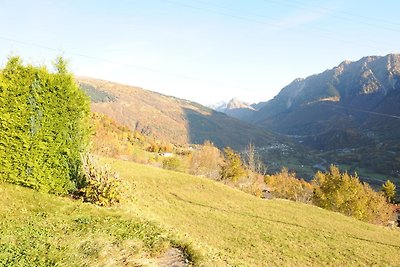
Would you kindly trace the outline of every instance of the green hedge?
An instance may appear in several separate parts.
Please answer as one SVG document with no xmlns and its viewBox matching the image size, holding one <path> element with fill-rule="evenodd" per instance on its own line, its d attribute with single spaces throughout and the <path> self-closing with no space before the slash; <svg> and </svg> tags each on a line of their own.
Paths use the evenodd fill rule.
<svg viewBox="0 0 400 267">
<path fill-rule="evenodd" d="M 66 64 L 62 58 L 58 58 L 55 63 L 56 73 L 51 73 L 44 67 L 37 67 L 30 65 L 23 65 L 19 57 L 12 57 L 0 72 L 0 180 L 29 187 L 40 191 L 60 194 L 64 194 L 74 189 L 80 174 L 80 153 L 86 149 L 89 137 L 89 115 L 90 109 L 88 97 L 77 86 L 72 75 L 66 71 Z"/>
</svg>

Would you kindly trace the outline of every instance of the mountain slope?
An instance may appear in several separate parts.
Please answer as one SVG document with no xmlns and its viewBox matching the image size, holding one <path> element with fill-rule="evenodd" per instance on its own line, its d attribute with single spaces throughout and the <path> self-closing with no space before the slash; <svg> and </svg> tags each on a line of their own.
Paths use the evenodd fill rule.
<svg viewBox="0 0 400 267">
<path fill-rule="evenodd" d="M 294 134 L 301 135 L 316 134 L 326 131 L 329 125 L 337 129 L 343 125 L 331 125 L 332 120 L 339 120 L 345 126 L 360 126 L 369 121 L 377 118 L 384 119 L 399 115 L 399 109 L 397 105 L 393 105 L 400 95 L 400 55 L 393 54 L 383 57 L 366 57 L 356 62 L 343 61 L 339 66 L 325 72 L 302 79 L 297 79 L 283 89 L 275 98 L 270 101 L 253 116 L 253 121 L 265 127 L 270 127 L 276 131 L 287 134 Z M 380 114 L 384 106 L 387 113 Z M 389 108 L 387 102 L 392 103 Z"/>
<path fill-rule="evenodd" d="M 210 140 L 216 145 L 220 147 L 230 146 L 236 149 L 243 148 L 251 142 L 258 146 L 266 146 L 281 142 L 274 135 L 253 125 L 230 117 L 222 113 L 217 112 L 193 102 L 172 97 L 141 89 L 141 88 L 128 86 L 105 81 L 87 78 L 78 78 L 77 80 L 80 85 L 92 97 L 92 102 L 91 107 L 93 111 L 104 114 L 134 130 L 137 130 L 145 134 L 152 135 L 159 139 L 171 142 L 177 144 L 198 143 L 202 143 L 206 140 Z"/>
</svg>

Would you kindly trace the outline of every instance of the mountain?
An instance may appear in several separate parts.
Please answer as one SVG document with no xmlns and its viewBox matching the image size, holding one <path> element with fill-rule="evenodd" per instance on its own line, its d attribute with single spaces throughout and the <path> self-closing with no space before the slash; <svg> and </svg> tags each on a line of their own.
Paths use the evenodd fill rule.
<svg viewBox="0 0 400 267">
<path fill-rule="evenodd" d="M 151 135 L 161 140 L 167 141 L 175 144 L 202 143 L 206 140 L 212 141 L 216 146 L 221 147 L 230 146 L 236 149 L 242 149 L 251 142 L 258 146 L 271 146 L 282 143 L 275 135 L 250 124 L 228 116 L 224 113 L 218 112 L 194 102 L 160 94 L 139 88 L 101 80 L 79 77 L 77 80 L 83 90 L 90 96 L 92 101 L 91 106 L 93 111 L 104 114 L 118 122 L 142 133 L 147 135 Z"/>
<path fill-rule="evenodd" d="M 222 102 L 212 105 L 209 107 L 217 111 L 222 112 L 228 115 L 228 116 L 242 120 L 248 120 L 253 114 L 256 109 L 252 105 L 245 103 L 241 101 L 236 98 L 232 98 L 228 103 Z"/>
<path fill-rule="evenodd" d="M 387 176 L 398 177 L 400 173 L 400 122 L 400 54 L 390 54 L 386 56 L 371 56 L 365 57 L 355 62 L 344 61 L 339 65 L 320 74 L 313 75 L 304 79 L 297 79 L 282 89 L 278 95 L 268 102 L 248 120 L 263 128 L 282 134 L 292 136 L 296 140 L 313 148 L 324 151 L 327 162 L 365 167 L 370 171 L 378 172 Z"/>
<path fill-rule="evenodd" d="M 216 111 L 223 112 L 226 108 L 228 103 L 224 101 L 219 101 L 219 102 L 212 104 L 211 104 L 207 106 L 208 107 Z"/>
<path fill-rule="evenodd" d="M 289 134 L 312 134 L 316 132 L 316 128 L 321 128 L 325 131 L 330 122 L 329 118 L 336 117 L 344 118 L 346 123 L 359 122 L 360 118 L 365 119 L 367 112 L 380 112 L 386 102 L 399 94 L 400 83 L 399 79 L 400 67 L 400 55 L 391 54 L 384 57 L 372 56 L 363 58 L 356 62 L 345 61 L 336 67 L 320 74 L 311 76 L 305 79 L 297 79 L 283 89 L 275 98 L 270 101 L 253 116 L 252 120 L 265 127 L 271 127 L 276 131 Z M 298 113 L 301 109 L 304 113 L 317 107 L 320 112 L 314 114 L 318 119 Z M 399 114 L 394 106 L 387 115 Z M 357 118 L 350 120 L 349 113 Z M 316 126 L 315 121 L 324 121 L 322 126 L 320 122 Z"/>
</svg>

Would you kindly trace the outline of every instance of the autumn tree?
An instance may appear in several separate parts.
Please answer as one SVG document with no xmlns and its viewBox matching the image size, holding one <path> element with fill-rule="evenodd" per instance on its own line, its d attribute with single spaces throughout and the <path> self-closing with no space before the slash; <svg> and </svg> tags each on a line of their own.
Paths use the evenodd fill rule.
<svg viewBox="0 0 400 267">
<path fill-rule="evenodd" d="M 393 203 L 395 199 L 396 195 L 396 187 L 394 183 L 389 180 L 387 180 L 382 186 L 382 191 L 388 202 Z"/>
<path fill-rule="evenodd" d="M 314 187 L 313 203 L 319 207 L 334 211 L 340 212 L 346 215 L 354 217 L 361 220 L 373 223 L 382 224 L 386 223 L 392 217 L 392 211 L 390 207 L 386 202 L 386 198 L 379 193 L 374 191 L 368 184 L 360 182 L 357 175 L 349 175 L 347 172 L 341 173 L 338 167 L 331 165 L 329 172 L 318 172 L 315 176 L 312 182 Z"/>
<path fill-rule="evenodd" d="M 224 149 L 224 160 L 221 166 L 220 177 L 221 180 L 226 181 L 231 181 L 235 182 L 237 181 L 246 174 L 240 155 L 235 152 L 234 150 L 229 147 L 228 147 Z"/>
<path fill-rule="evenodd" d="M 194 151 L 190 160 L 190 173 L 196 175 L 203 175 L 210 178 L 217 179 L 219 178 L 220 170 L 220 165 L 222 161 L 222 158 L 220 150 L 214 146 L 211 142 L 207 140 L 198 150 Z"/>
<path fill-rule="evenodd" d="M 273 196 L 277 198 L 281 198 L 306 203 L 310 203 L 312 200 L 313 192 L 313 188 L 311 184 L 301 179 L 296 178 L 296 174 L 293 172 L 289 172 L 288 168 L 283 168 L 280 172 L 272 175 L 268 175 L 264 178 L 267 185 L 270 189 Z"/>
</svg>

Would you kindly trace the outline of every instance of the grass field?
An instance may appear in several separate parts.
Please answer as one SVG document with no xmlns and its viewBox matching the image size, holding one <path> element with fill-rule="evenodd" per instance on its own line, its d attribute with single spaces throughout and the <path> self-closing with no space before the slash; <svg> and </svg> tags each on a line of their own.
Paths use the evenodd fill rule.
<svg viewBox="0 0 400 267">
<path fill-rule="evenodd" d="M 259 266 L 338 266 L 361 265 L 398 266 L 400 262 L 400 231 L 361 222 L 348 217 L 312 206 L 281 200 L 262 200 L 204 178 L 195 177 L 136 164 L 113 160 L 107 160 L 121 175 L 126 181 L 134 186 L 134 200 L 122 207 L 161 224 L 165 227 L 189 239 L 198 250 L 204 254 L 205 263 L 212 265 Z"/>
<path fill-rule="evenodd" d="M 116 208 L 101 208 L 74 200 L 39 193 L 29 189 L 7 184 L 0 184 L 0 266 L 157 266 L 158 258 L 170 247 L 184 247 L 197 265 L 216 266 L 398 266 L 400 261 L 400 231 L 365 223 L 315 207 L 282 200 L 262 200 L 210 180 L 129 162 L 110 159 L 103 159 L 119 172 L 126 186 L 126 192 L 123 200 Z"/>
</svg>

